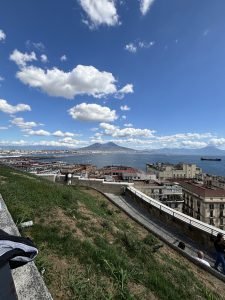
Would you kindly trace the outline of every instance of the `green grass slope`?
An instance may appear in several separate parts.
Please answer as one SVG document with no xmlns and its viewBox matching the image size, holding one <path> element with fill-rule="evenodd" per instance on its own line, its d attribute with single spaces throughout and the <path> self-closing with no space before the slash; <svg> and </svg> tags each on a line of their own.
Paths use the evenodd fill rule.
<svg viewBox="0 0 225 300">
<path fill-rule="evenodd" d="M 178 299 L 224 299 L 218 294 L 225 293 L 219 282 L 215 281 L 211 284 L 211 277 L 205 279 L 204 271 L 198 270 L 187 261 L 165 245 L 157 250 L 160 241 L 113 206 L 105 197 L 95 191 L 68 186 L 54 184 L 26 173 L 22 173 L 0 165 L 0 191 L 16 223 L 30 220 L 34 220 L 34 226 L 23 230 L 20 234 L 31 237 L 39 249 L 39 253 L 36 263 L 54 299 L 169 299 L 173 300 Z"/>
</svg>

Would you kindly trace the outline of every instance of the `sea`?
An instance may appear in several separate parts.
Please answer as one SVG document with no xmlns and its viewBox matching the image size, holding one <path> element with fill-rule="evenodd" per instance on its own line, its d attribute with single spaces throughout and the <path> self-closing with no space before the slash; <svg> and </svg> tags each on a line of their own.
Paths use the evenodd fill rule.
<svg viewBox="0 0 225 300">
<path fill-rule="evenodd" d="M 212 174 L 214 175 L 225 176 L 225 156 L 216 156 L 222 159 L 219 161 L 201 161 L 201 156 L 193 155 L 163 155 L 141 154 L 137 153 L 133 154 L 125 153 L 106 153 L 78 154 L 80 153 L 70 156 L 62 156 L 46 159 L 49 161 L 62 161 L 71 164 L 75 164 L 79 163 L 84 164 L 90 164 L 94 165 L 99 168 L 104 166 L 115 165 L 120 165 L 129 166 L 145 171 L 147 163 L 154 163 L 159 162 L 176 164 L 179 163 L 191 163 L 195 164 L 202 169 L 204 173 Z"/>
</svg>

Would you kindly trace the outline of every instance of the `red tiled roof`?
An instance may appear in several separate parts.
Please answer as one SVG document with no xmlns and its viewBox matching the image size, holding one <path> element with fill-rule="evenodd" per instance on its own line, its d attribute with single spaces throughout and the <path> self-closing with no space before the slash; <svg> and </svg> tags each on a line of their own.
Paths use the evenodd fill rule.
<svg viewBox="0 0 225 300">
<path fill-rule="evenodd" d="M 185 189 L 202 197 L 225 197 L 225 191 L 224 189 L 214 188 L 216 189 L 209 188 L 205 186 L 201 186 L 193 183 L 187 182 L 180 182 L 180 185 Z"/>
</svg>

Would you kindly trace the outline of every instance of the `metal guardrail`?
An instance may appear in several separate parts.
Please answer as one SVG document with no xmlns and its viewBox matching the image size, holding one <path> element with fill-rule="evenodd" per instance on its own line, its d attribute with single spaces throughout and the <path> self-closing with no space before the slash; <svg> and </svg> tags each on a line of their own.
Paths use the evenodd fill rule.
<svg viewBox="0 0 225 300">
<path fill-rule="evenodd" d="M 221 233 L 225 236 L 225 231 L 222 230 L 216 227 L 210 225 L 198 220 L 191 217 L 183 213 L 177 211 L 161 203 L 132 187 L 127 187 L 127 191 L 128 190 L 146 202 L 167 214 L 175 218 L 180 220 L 185 223 L 195 228 L 197 228 L 214 236 L 215 236 L 219 233 Z"/>
</svg>

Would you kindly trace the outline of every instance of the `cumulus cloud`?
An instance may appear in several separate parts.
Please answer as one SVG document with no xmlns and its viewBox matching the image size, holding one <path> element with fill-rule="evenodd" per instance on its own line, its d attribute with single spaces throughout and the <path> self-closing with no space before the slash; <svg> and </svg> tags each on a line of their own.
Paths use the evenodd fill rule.
<svg viewBox="0 0 225 300">
<path fill-rule="evenodd" d="M 75 135 L 73 133 L 67 132 L 63 132 L 59 130 L 57 131 L 56 131 L 51 135 L 58 137 L 72 137 Z"/>
<path fill-rule="evenodd" d="M 87 145 L 87 142 L 85 141 L 73 140 L 66 141 L 68 140 L 63 140 L 57 141 L 53 140 L 42 140 L 37 142 L 21 140 L 14 141 L 10 140 L 0 140 L 0 145 L 15 146 L 22 146 L 26 145 L 33 146 L 41 146 L 60 147 L 66 147 L 71 148 L 82 145 Z"/>
<path fill-rule="evenodd" d="M 119 19 L 116 8 L 114 0 L 79 0 L 79 2 L 81 6 L 87 15 L 88 19 L 89 20 L 84 20 L 84 23 L 88 25 L 91 29 L 97 28 L 99 25 L 103 25 L 114 26 L 118 24 L 119 24 Z"/>
<path fill-rule="evenodd" d="M 143 41 L 138 41 L 140 42 L 133 42 L 126 45 L 125 45 L 124 49 L 128 51 L 129 52 L 134 54 L 135 53 L 140 49 L 147 49 L 152 47 L 156 44 L 155 43 L 154 41 L 147 42 Z"/>
<path fill-rule="evenodd" d="M 154 0 L 141 0 L 140 4 L 140 8 L 142 15 L 145 15 L 149 10 L 151 6 L 154 2 Z"/>
<path fill-rule="evenodd" d="M 2 41 L 6 39 L 6 35 L 2 29 L 0 29 L 0 41 Z"/>
<path fill-rule="evenodd" d="M 118 127 L 114 125 L 106 123 L 101 123 L 100 126 L 104 131 L 104 134 L 107 135 L 114 137 L 146 137 L 144 138 L 152 137 L 155 131 L 147 129 L 138 129 L 130 127 L 125 128 L 121 129 Z"/>
<path fill-rule="evenodd" d="M 127 123 L 123 125 L 125 126 L 123 127 L 133 127 L 133 124 L 129 123 Z"/>
<path fill-rule="evenodd" d="M 128 43 L 130 44 L 125 45 L 124 49 L 128 51 L 128 52 L 135 53 L 137 52 L 137 46 L 136 46 L 132 43 Z"/>
<path fill-rule="evenodd" d="M 42 62 L 44 63 L 48 62 L 48 58 L 47 55 L 43 54 L 40 56 Z"/>
<path fill-rule="evenodd" d="M 29 105 L 25 104 L 18 104 L 14 106 L 9 104 L 6 100 L 2 99 L 0 99 L 0 111 L 1 111 L 8 114 L 14 114 L 20 112 L 27 111 L 31 111 L 31 107 Z"/>
<path fill-rule="evenodd" d="M 25 132 L 29 135 L 44 136 L 49 136 L 52 134 L 50 132 L 43 130 L 29 130 Z"/>
<path fill-rule="evenodd" d="M 13 60 L 20 66 L 22 67 L 16 74 L 17 78 L 25 84 L 39 89 L 51 96 L 62 97 L 69 99 L 72 99 L 76 96 L 85 94 L 97 98 L 101 98 L 113 94 L 123 97 L 125 94 L 133 92 L 133 84 L 128 84 L 121 89 L 117 91 L 116 80 L 111 72 L 100 71 L 92 66 L 77 65 L 71 72 L 65 72 L 56 68 L 44 70 L 44 69 L 33 66 L 24 66 L 28 60 L 32 60 L 36 58 L 35 54 L 30 56 L 26 54 L 15 54 L 16 49 L 13 54 L 9 57 Z"/>
<path fill-rule="evenodd" d="M 25 130 L 28 129 L 32 129 L 32 128 L 37 126 L 41 124 L 37 124 L 37 123 L 32 121 L 30 122 L 25 122 L 23 118 L 15 118 L 11 120 L 11 123 L 16 126 L 20 128 Z"/>
<path fill-rule="evenodd" d="M 132 93 L 134 92 L 133 87 L 133 85 L 132 84 L 128 84 L 124 86 L 124 87 L 117 91 L 117 94 L 116 92 L 115 97 L 119 99 L 123 99 L 125 94 Z"/>
<path fill-rule="evenodd" d="M 218 146 L 220 146 L 225 145 L 225 138 L 214 138 L 209 141 L 211 145 Z"/>
<path fill-rule="evenodd" d="M 120 109 L 123 111 L 129 111 L 130 109 L 131 108 L 126 105 L 123 106 L 120 106 Z"/>
<path fill-rule="evenodd" d="M 37 50 L 41 52 L 43 52 L 45 49 L 45 45 L 41 42 L 33 42 L 29 40 L 27 40 L 26 43 L 26 47 L 29 49 L 35 48 Z"/>
<path fill-rule="evenodd" d="M 62 61 L 67 61 L 67 56 L 66 55 L 62 55 L 60 58 L 61 61 L 64 62 Z"/>
<path fill-rule="evenodd" d="M 195 148 L 193 149 L 198 148 L 202 148 L 208 145 L 206 144 L 208 143 L 201 141 L 184 141 L 180 143 L 182 144 L 180 145 L 186 146 L 190 148 Z"/>
<path fill-rule="evenodd" d="M 210 133 L 201 133 L 203 134 L 195 133 L 179 133 L 177 134 L 165 136 L 160 136 L 155 138 L 162 142 L 175 142 L 183 140 L 188 140 L 195 139 L 197 140 L 211 138 L 214 136 Z"/>
<path fill-rule="evenodd" d="M 25 67 L 27 63 L 27 62 L 31 62 L 32 61 L 37 60 L 35 52 L 32 51 L 30 54 L 26 53 L 23 53 L 19 51 L 16 48 L 11 55 L 10 54 L 10 58 L 9 56 L 10 60 L 14 61 L 19 67 Z"/>
<path fill-rule="evenodd" d="M 114 121 L 118 118 L 115 110 L 110 110 L 110 108 L 96 104 L 92 104 L 82 103 L 80 104 L 75 106 L 68 111 L 72 118 L 78 120 L 86 121 L 105 122 L 110 122 Z"/>
</svg>

